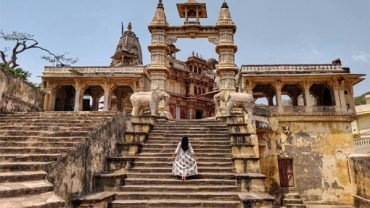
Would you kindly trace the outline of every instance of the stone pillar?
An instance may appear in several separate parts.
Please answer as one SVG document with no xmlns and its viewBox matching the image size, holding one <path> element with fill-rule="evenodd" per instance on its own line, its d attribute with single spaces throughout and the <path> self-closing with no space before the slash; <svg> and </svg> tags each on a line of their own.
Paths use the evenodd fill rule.
<svg viewBox="0 0 370 208">
<path fill-rule="evenodd" d="M 303 85 L 304 91 L 304 95 L 305 111 L 308 112 L 312 112 L 312 106 L 310 90 L 312 84 L 309 82 L 304 82 Z"/>
<path fill-rule="evenodd" d="M 111 106 L 110 107 L 111 103 L 111 84 L 109 82 L 105 82 L 104 85 L 104 109 L 102 110 L 107 111 L 109 111 Z"/>
<path fill-rule="evenodd" d="M 283 106 L 282 98 L 282 94 L 281 89 L 282 91 L 282 85 L 281 81 L 279 81 L 275 83 L 276 95 L 276 100 L 278 108 L 278 112 L 282 112 L 284 111 Z"/>
<path fill-rule="evenodd" d="M 342 111 L 341 102 L 340 93 L 339 86 L 334 86 L 333 89 L 335 100 L 335 106 L 336 112 L 340 112 Z"/>
<path fill-rule="evenodd" d="M 49 100 L 48 107 L 48 111 L 55 111 L 56 97 L 56 89 L 54 88 L 53 87 L 50 91 Z"/>
<path fill-rule="evenodd" d="M 343 79 L 342 81 L 340 81 L 339 93 L 341 105 L 341 111 L 343 112 L 347 112 L 347 104 L 344 91 L 345 91 L 344 88 L 345 88 Z"/>
<path fill-rule="evenodd" d="M 267 98 L 268 102 L 268 106 L 273 106 L 274 105 L 273 101 L 273 97 L 272 96 L 268 96 Z"/>
<path fill-rule="evenodd" d="M 149 73 L 151 81 L 151 90 L 158 88 L 165 91 L 166 82 L 166 78 L 168 70 L 167 65 L 168 46 L 167 41 L 166 29 L 168 28 L 168 24 L 164 10 L 161 0 L 158 5 L 153 19 L 149 26 L 149 31 L 151 32 L 152 38 L 151 44 L 148 47 L 151 54 L 151 63 L 148 68 Z"/>
<path fill-rule="evenodd" d="M 81 111 L 82 105 L 81 106 L 83 94 L 82 89 L 83 91 L 82 87 L 82 83 L 79 81 L 75 81 L 75 89 L 76 93 L 75 96 L 74 111 L 77 112 Z"/>
</svg>

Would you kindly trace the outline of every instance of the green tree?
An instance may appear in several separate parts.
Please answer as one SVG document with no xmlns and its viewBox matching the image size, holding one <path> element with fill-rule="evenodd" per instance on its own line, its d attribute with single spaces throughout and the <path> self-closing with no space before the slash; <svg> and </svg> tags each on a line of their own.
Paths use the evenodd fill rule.
<svg viewBox="0 0 370 208">
<path fill-rule="evenodd" d="M 362 95 L 357 97 L 355 97 L 355 103 L 356 107 L 358 105 L 362 105 L 366 104 L 366 101 L 365 96 L 370 94 L 370 92 L 367 92 Z"/>
</svg>

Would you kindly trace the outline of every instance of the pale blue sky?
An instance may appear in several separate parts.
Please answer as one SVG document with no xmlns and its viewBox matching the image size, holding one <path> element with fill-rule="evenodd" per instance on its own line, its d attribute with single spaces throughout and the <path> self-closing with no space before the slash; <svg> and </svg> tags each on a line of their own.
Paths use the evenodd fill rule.
<svg viewBox="0 0 370 208">
<path fill-rule="evenodd" d="M 330 63 L 333 59 L 341 58 L 343 65 L 351 68 L 352 73 L 358 73 L 369 74 L 370 64 L 370 0 L 228 0 L 231 13 L 238 28 L 236 39 L 239 49 L 237 55 L 237 64 L 301 64 Z M 33 34 L 42 46 L 58 53 L 69 52 L 69 56 L 81 58 L 77 65 L 109 65 L 111 56 L 114 52 L 120 36 L 120 21 L 127 22 L 132 21 L 134 31 L 140 39 L 143 49 L 144 63 L 149 64 L 149 55 L 147 47 L 151 37 L 147 27 L 153 16 L 157 0 L 35 0 L 0 0 L 1 9 L 0 16 L 0 28 L 5 32 L 18 31 Z M 183 50 L 178 56 L 184 60 L 193 50 L 199 52 L 205 58 L 216 57 L 214 46 L 204 39 L 198 40 L 179 40 L 176 46 Z M 49 64 L 39 58 L 43 54 L 39 51 L 23 53 L 19 60 L 22 67 L 32 72 L 31 82 L 40 82 L 44 65 Z M 166 14 L 170 25 L 182 24 L 183 20 L 178 17 L 176 3 L 186 0 L 164 0 Z M 223 0 L 202 1 L 207 3 L 209 18 L 201 21 L 205 24 L 215 24 Z M 365 80 L 354 88 L 356 96 L 370 90 L 370 80 Z M 0 42 L 0 48 L 4 47 L 5 42 Z"/>
</svg>

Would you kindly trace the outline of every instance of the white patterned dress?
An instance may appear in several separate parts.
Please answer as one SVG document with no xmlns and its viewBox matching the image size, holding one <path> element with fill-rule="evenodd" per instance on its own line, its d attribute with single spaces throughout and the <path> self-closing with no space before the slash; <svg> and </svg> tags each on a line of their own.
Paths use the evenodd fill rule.
<svg viewBox="0 0 370 208">
<path fill-rule="evenodd" d="M 185 177 L 196 175 L 198 174 L 197 165 L 196 161 L 194 158 L 194 152 L 192 147 L 190 143 L 189 142 L 189 147 L 187 151 L 185 151 L 185 153 L 181 147 L 181 142 L 180 142 L 177 147 L 176 152 L 175 150 L 176 157 L 175 162 L 174 160 L 172 171 L 173 175 L 180 176 L 187 176 Z"/>
</svg>

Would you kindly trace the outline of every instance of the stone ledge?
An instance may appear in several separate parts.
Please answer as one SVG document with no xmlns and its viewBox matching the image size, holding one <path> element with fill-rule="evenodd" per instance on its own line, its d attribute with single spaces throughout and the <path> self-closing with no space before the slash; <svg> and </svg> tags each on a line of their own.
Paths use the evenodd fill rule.
<svg viewBox="0 0 370 208">
<path fill-rule="evenodd" d="M 265 179 L 266 177 L 265 175 L 257 173 L 246 173 L 244 174 L 235 174 L 235 177 L 238 179 L 257 179 L 255 178 L 260 179 Z"/>
<path fill-rule="evenodd" d="M 249 202 L 266 201 L 274 201 L 275 199 L 275 198 L 268 194 L 263 192 L 249 192 L 247 193 L 238 193 L 239 199 L 243 202 Z"/>
<path fill-rule="evenodd" d="M 95 203 L 105 201 L 110 201 L 114 200 L 115 192 L 99 192 L 97 193 L 89 194 L 78 198 L 73 200 L 73 202 L 78 204 L 87 203 Z"/>
</svg>

